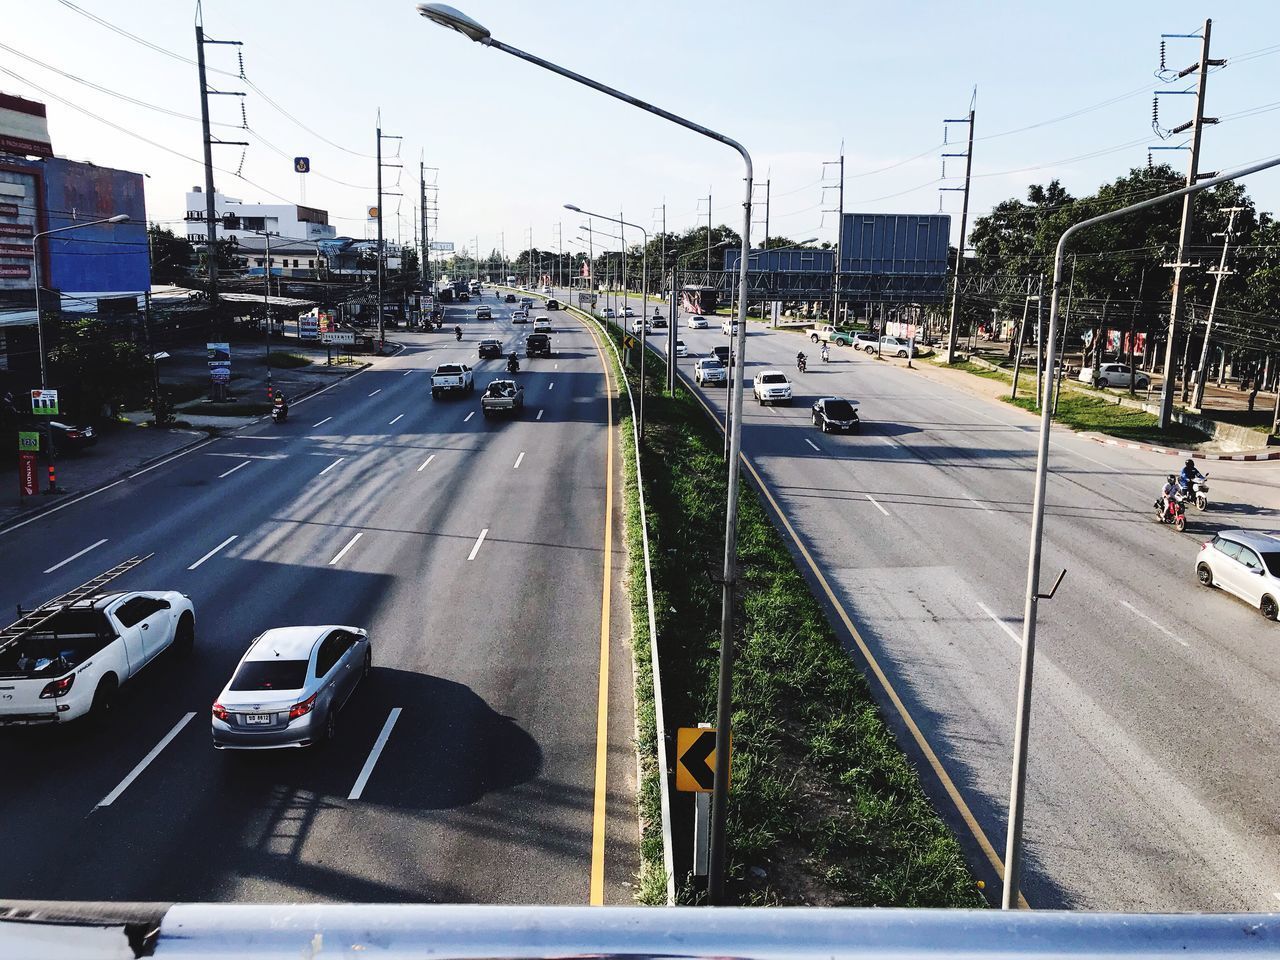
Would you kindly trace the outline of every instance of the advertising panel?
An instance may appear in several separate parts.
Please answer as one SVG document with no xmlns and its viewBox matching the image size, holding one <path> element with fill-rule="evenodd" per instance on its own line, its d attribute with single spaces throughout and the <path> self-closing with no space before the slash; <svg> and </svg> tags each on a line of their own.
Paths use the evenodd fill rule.
<svg viewBox="0 0 1280 960">
<path fill-rule="evenodd" d="M 0 291 L 31 290 L 34 282 L 33 255 L 31 243 L 36 227 L 39 179 L 33 173 L 13 169 L 0 171 L 0 263 Z"/>
<path fill-rule="evenodd" d="M 206 344 L 208 355 L 208 364 L 210 368 L 221 367 L 230 367 L 231 361 L 230 344 L 227 342 L 210 342 Z"/>
<path fill-rule="evenodd" d="M 37 460 L 36 454 L 22 451 L 19 455 L 20 496 L 33 496 L 39 493 L 38 477 L 36 464 Z"/>
<path fill-rule="evenodd" d="M 53 153 L 48 130 L 45 104 L 6 94 L 0 93 L 0 153 L 9 153 L 21 156 L 51 157 Z"/>
<path fill-rule="evenodd" d="M 125 214 L 130 222 L 87 227 L 46 239 L 49 262 L 48 285 L 66 294 L 97 293 L 143 293 L 151 287 L 142 175 L 53 157 L 42 164 L 45 178 L 44 204 L 50 229 Z"/>
<path fill-rule="evenodd" d="M 299 321 L 299 339 L 304 340 L 316 340 L 319 336 L 319 311 L 313 310 L 300 316 Z"/>
</svg>

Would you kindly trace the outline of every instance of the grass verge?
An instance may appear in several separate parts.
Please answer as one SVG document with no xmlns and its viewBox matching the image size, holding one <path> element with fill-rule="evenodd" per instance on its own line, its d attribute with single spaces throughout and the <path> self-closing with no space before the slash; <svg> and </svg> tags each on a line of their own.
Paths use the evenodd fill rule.
<svg viewBox="0 0 1280 960">
<path fill-rule="evenodd" d="M 268 366 L 275 368 L 293 369 L 311 365 L 312 360 L 307 357 L 284 351 L 270 351 L 266 356 Z"/>
<path fill-rule="evenodd" d="M 744 485 L 740 506 L 738 636 L 734 713 L 735 751 L 729 813 L 729 893 L 738 903 L 978 907 L 983 905 L 956 841 L 927 801 L 918 776 L 883 721 L 866 681 L 841 644 L 754 491 Z M 660 395 L 663 361 L 655 357 L 646 402 L 646 438 L 641 452 L 652 552 L 655 601 L 668 728 L 713 719 L 718 656 L 720 588 L 710 578 L 720 564 L 726 483 L 721 440 L 693 397 L 681 388 L 674 397 Z M 649 676 L 647 621 L 633 464 L 628 465 L 627 501 L 631 595 L 638 674 Z M 642 836 L 641 900 L 661 903 L 661 838 L 646 827 Z M 642 775 L 640 806 L 646 824 L 657 825 L 657 772 Z M 689 796 L 673 797 L 677 857 L 688 848 Z M 641 751 L 652 764 L 653 705 L 637 703 Z M 686 879 L 680 899 L 697 899 Z M 624 462 L 635 456 L 624 441 Z"/>
</svg>

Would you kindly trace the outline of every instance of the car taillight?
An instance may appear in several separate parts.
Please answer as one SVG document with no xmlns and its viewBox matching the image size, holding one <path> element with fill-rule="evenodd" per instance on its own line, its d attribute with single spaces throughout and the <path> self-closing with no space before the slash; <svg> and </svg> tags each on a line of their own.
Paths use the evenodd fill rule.
<svg viewBox="0 0 1280 960">
<path fill-rule="evenodd" d="M 39 696 L 41 699 L 62 697 L 73 687 L 75 675 L 71 674 L 58 680 L 51 681 L 45 685 Z"/>
<path fill-rule="evenodd" d="M 298 703 L 290 707 L 289 716 L 290 721 L 301 717 L 309 713 L 312 709 L 317 696 L 314 694 L 306 700 Z"/>
<path fill-rule="evenodd" d="M 217 702 L 215 702 L 212 707 L 212 716 L 224 722 L 229 722 L 229 713 L 223 705 Z"/>
</svg>

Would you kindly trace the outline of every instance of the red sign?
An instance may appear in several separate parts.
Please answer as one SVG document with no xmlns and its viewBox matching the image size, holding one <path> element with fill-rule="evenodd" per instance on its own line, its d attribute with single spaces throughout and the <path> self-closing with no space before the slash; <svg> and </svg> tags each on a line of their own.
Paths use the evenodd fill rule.
<svg viewBox="0 0 1280 960">
<path fill-rule="evenodd" d="M 27 452 L 19 453 L 20 492 L 22 496 L 32 496 L 39 493 L 36 463 L 37 459 L 36 454 Z"/>
<path fill-rule="evenodd" d="M 33 259 L 33 252 L 31 247 L 15 245 L 4 243 L 0 243 L 0 256 L 4 257 Z"/>
<path fill-rule="evenodd" d="M 14 224 L 0 223 L 0 236 L 19 237 L 31 238 L 33 234 L 33 229 L 31 225 L 27 224 Z"/>
<path fill-rule="evenodd" d="M 0 278 L 21 279 L 26 279 L 31 277 L 31 266 L 23 264 L 0 264 Z"/>
<path fill-rule="evenodd" d="M 19 210 L 18 205 L 4 203 L 0 203 L 0 216 L 18 216 Z"/>
</svg>

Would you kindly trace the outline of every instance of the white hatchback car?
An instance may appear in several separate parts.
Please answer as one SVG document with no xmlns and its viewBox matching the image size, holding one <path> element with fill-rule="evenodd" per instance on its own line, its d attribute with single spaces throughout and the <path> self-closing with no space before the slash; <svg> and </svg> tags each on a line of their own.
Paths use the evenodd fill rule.
<svg viewBox="0 0 1280 960">
<path fill-rule="evenodd" d="M 774 369 L 762 370 L 755 376 L 753 384 L 753 393 L 756 400 L 759 404 L 782 403 L 790 405 L 793 399 L 791 383 L 782 371 Z"/>
<path fill-rule="evenodd" d="M 545 316 L 536 316 L 533 321 L 532 328 L 535 333 L 548 333 L 552 332 L 552 327 L 550 319 Z"/>
<path fill-rule="evenodd" d="M 721 331 L 723 335 L 732 335 L 737 333 L 738 321 L 735 319 L 724 319 L 721 324 Z"/>
<path fill-rule="evenodd" d="M 687 317 L 686 324 L 689 329 L 708 329 L 708 323 L 704 316 L 698 315 L 691 315 Z"/>
<path fill-rule="evenodd" d="M 1208 587 L 1218 586 L 1259 609 L 1271 621 L 1280 617 L 1280 538 L 1277 534 L 1246 530 L 1223 530 L 1204 543 L 1196 559 L 1196 575 L 1201 584 Z"/>
</svg>

